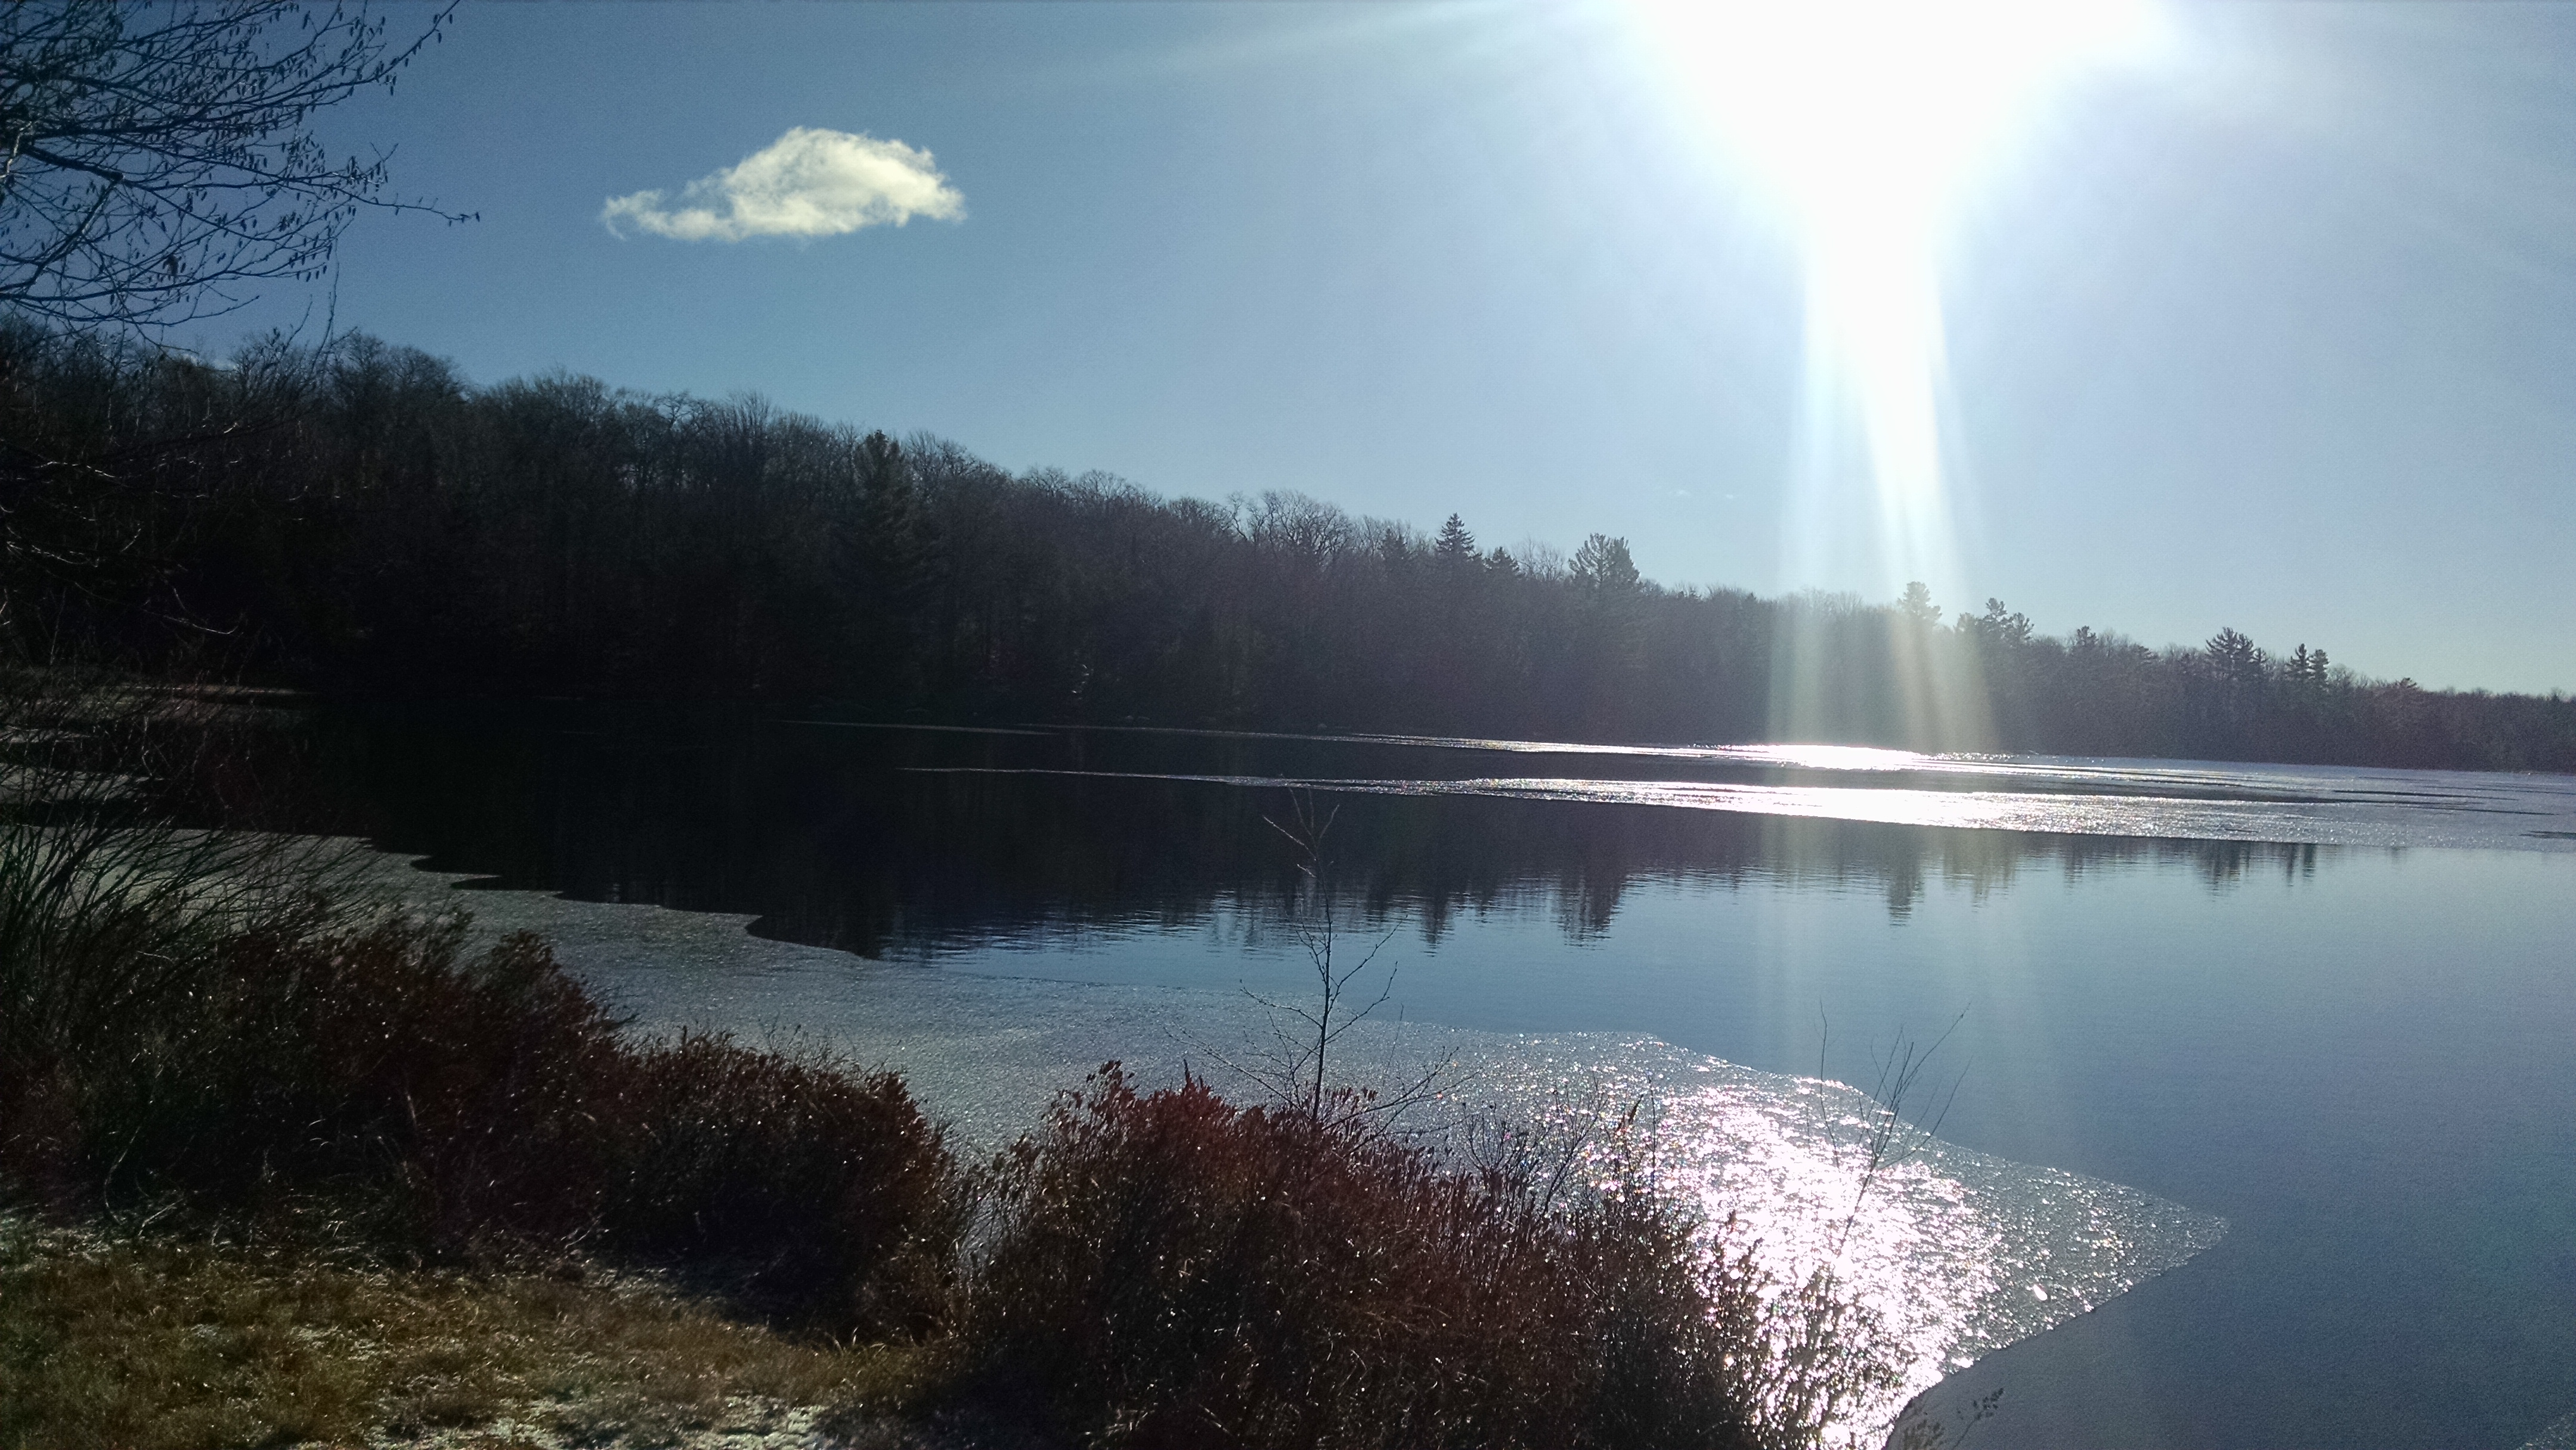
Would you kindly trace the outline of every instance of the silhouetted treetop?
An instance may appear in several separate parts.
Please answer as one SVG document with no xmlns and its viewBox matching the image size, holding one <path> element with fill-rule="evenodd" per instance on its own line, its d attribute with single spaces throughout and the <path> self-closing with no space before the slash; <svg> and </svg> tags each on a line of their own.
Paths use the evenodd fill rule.
<svg viewBox="0 0 2576 1450">
<path fill-rule="evenodd" d="M 1456 567 L 1475 562 L 1477 555 L 1475 540 L 1457 513 L 1448 516 L 1434 542 L 1434 553 L 1446 565 Z"/>
<path fill-rule="evenodd" d="M 1627 540 L 1593 533 L 1577 549 L 1569 562 L 1570 575 L 1579 586 L 1590 592 L 1604 594 L 1626 594 L 1639 589 L 1641 577 L 1631 558 Z"/>
</svg>

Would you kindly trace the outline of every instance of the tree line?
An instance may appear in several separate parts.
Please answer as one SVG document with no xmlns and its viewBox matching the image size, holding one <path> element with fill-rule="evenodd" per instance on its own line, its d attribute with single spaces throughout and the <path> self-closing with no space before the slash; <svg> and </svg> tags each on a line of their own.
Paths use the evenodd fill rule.
<svg viewBox="0 0 2576 1450">
<path fill-rule="evenodd" d="M 0 633 L 21 659 L 100 658 L 159 672 L 209 671 L 357 697 L 481 696 L 792 701 L 875 715 L 1674 741 L 1793 739 L 2086 754 L 2576 771 L 2576 700 L 2421 688 L 2360 678 L 2305 642 L 2280 655 L 2229 629 L 2200 646 L 2153 649 L 2105 630 L 2047 638 L 1999 601 L 1949 618 L 1919 585 L 1895 602 L 1661 586 L 1640 576 L 1624 540 L 1594 534 L 1569 554 L 1482 547 L 1459 516 L 1430 532 L 1282 491 L 1217 500 L 1160 497 L 1105 474 L 1004 470 L 945 440 L 835 425 L 746 397 L 649 396 L 562 374 L 477 386 L 431 355 L 358 336 L 311 348 L 272 338 L 223 363 L 15 322 L 0 332 Z"/>
</svg>

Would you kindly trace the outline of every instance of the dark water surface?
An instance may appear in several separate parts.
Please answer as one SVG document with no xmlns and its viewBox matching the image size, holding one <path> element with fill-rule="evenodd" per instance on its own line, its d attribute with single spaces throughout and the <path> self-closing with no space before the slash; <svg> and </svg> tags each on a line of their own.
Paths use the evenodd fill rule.
<svg viewBox="0 0 2576 1450">
<path fill-rule="evenodd" d="M 1321 783 L 1332 884 L 1395 972 L 1392 1003 L 1409 1021 L 1488 1034 L 1612 1034 L 1767 1073 L 1872 1082 L 1872 1053 L 1955 1026 L 1937 1058 L 1957 1089 L 1938 1136 L 1975 1153 L 2109 1181 L 2227 1223 L 2215 1245 L 2089 1312 L 1987 1356 L 1931 1392 L 1936 1414 L 2001 1387 L 2001 1410 L 1971 1435 L 1973 1446 L 2521 1446 L 2576 1409 L 2576 780 L 2444 773 L 1924 757 L 1853 750 L 1606 751 L 1589 747 L 1052 730 L 942 730 L 785 721 L 645 725 L 609 711 L 338 724 L 334 775 L 373 840 L 489 886 L 749 916 L 755 936 L 857 954 L 848 975 L 736 982 L 704 1009 L 746 1019 L 895 981 L 1102 984 L 1099 990 L 1294 993 L 1305 965 L 1281 917 L 1297 879 L 1293 849 L 1262 820 L 1288 810 L 1287 782 Z"/>
</svg>

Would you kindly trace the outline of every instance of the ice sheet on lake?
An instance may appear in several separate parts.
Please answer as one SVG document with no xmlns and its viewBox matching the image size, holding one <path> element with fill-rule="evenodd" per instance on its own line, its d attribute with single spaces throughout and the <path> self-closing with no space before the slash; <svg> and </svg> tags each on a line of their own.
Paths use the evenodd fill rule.
<svg viewBox="0 0 2576 1450">
<path fill-rule="evenodd" d="M 2067 834 L 2391 848 L 2471 848 L 2576 853 L 2576 779 L 2534 774 L 1942 755 L 1840 746 L 1616 747 L 1493 741 L 1409 741 L 1391 737 L 1331 737 L 1511 755 L 1618 755 L 1638 770 L 1669 759 L 1677 767 L 1742 767 L 1768 776 L 1749 780 L 1533 774 L 1354 778 L 1165 774 L 1138 777 L 1258 788 L 1407 796 L 1451 795 L 1629 805 L 1867 823 Z M 933 773 L 1095 776 L 1113 771 L 942 766 Z"/>
<path fill-rule="evenodd" d="M 1597 1102 L 1656 1104 L 1663 1151 L 1673 1159 L 1672 1188 L 1697 1195 L 1713 1218 L 1736 1214 L 1776 1272 L 1792 1276 L 1825 1265 L 1880 1317 L 1909 1354 L 1903 1386 L 1869 1411 L 1880 1434 L 1906 1400 L 1979 1357 L 2086 1311 L 2215 1244 L 2226 1230 L 2223 1221 L 2114 1182 L 2005 1160 L 1902 1128 L 1876 1173 L 1870 1172 L 1870 1142 L 1883 1114 L 1867 1093 L 1840 1082 L 1759 1072 L 1642 1037 L 1571 1035 L 1484 1039 L 1459 1056 L 1469 1074 L 1504 1089 L 1495 1100 L 1532 1118 L 1579 1085 Z"/>
<path fill-rule="evenodd" d="M 1666 1188 L 1697 1196 L 1717 1218 L 1734 1213 L 1772 1272 L 1792 1281 L 1827 1263 L 1893 1330 L 1904 1359 L 1902 1386 L 1856 1412 L 1845 1429 L 1854 1444 L 1876 1444 L 1907 1399 L 1977 1357 L 2077 1315 L 2208 1248 L 2225 1232 L 2222 1221 L 2115 1183 L 2004 1160 L 1916 1134 L 1863 1191 L 1874 1108 L 1866 1093 L 1838 1083 L 1759 1072 L 1645 1038 L 1607 1034 L 1505 1035 L 1371 1022 L 1347 1044 L 1353 1077 L 1400 1076 L 1427 1063 L 1447 1064 L 1452 1098 L 1535 1123 L 1650 1104 Z M 1185 1062 L 1223 1082 L 1222 1059 L 1259 1051 L 1270 1029 L 1263 1007 L 1235 993 L 1020 980 L 867 962 L 837 951 L 753 939 L 742 917 L 573 901 L 527 892 L 464 892 L 481 933 L 533 928 L 551 937 L 561 957 L 649 1032 L 715 1026 L 755 1040 L 783 1034 L 905 1073 L 916 1094 L 970 1153 L 993 1149 L 1035 1122 L 1051 1097 L 1114 1058 L 1149 1084 L 1176 1080 Z M 441 877 L 408 872 L 414 899 L 456 905 Z"/>
</svg>

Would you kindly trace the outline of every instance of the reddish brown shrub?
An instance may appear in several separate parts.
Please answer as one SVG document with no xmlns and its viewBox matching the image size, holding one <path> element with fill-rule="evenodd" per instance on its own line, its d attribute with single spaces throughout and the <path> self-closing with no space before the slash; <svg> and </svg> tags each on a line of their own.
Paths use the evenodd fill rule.
<svg viewBox="0 0 2576 1450">
<path fill-rule="evenodd" d="M 461 926 L 388 919 L 354 930 L 316 934 L 261 929 L 227 940 L 182 999 L 134 1026 L 114 1060 L 81 1063 L 86 1135 L 93 1154 L 108 1155 L 100 1183 L 109 1196 L 177 1192 L 216 1210 L 248 1209 L 274 1196 L 330 1188 L 356 1190 L 382 1229 L 433 1249 L 489 1238 L 571 1239 L 591 1224 L 609 1165 L 589 1108 L 600 1085 L 614 1085 L 625 1058 L 610 1017 L 557 968 L 541 940 L 514 936 L 470 964 L 458 962 Z"/>
<path fill-rule="evenodd" d="M 533 935 L 511 936 L 472 961 L 460 961 L 462 925 L 391 918 L 343 931 L 258 930 L 231 937 L 175 992 L 91 1053 L 56 1053 L 38 1067 L 0 1071 L 0 1103 L 19 1125 L 0 1137 L 0 1171 L 19 1188 L 115 1201 L 174 1196 L 207 1214 L 258 1216 L 277 1204 L 322 1196 L 384 1242 L 422 1253 L 455 1253 L 518 1245 L 583 1249 L 692 1270 L 768 1310 L 840 1331 L 921 1331 L 945 1297 L 963 1212 L 952 1159 L 897 1077 L 746 1049 L 713 1036 L 639 1046 Z"/>
<path fill-rule="evenodd" d="M 744 1048 L 720 1036 L 685 1035 L 675 1044 L 635 1053 L 613 1112 L 618 1139 L 617 1166 L 602 1209 L 605 1243 L 619 1253 L 671 1263 L 720 1264 L 740 1291 L 782 1317 L 887 1332 L 924 1333 L 948 1300 L 964 1197 L 941 1138 L 893 1073 L 856 1073 L 834 1064 Z"/>
<path fill-rule="evenodd" d="M 1139 1095 L 1112 1064 L 998 1165 L 994 1228 L 973 1287 L 966 1332 L 979 1384 L 1059 1432 L 1093 1444 L 1251 1447 L 1580 1446 L 1726 1446 L 1767 1444 L 1748 1383 L 1769 1357 L 1758 1287 L 1743 1260 L 1709 1252 L 1686 1218 L 1644 1197 L 1593 1196 L 1557 1203 L 1525 1176 L 1456 1171 L 1357 1119 L 1321 1126 L 1306 1114 L 1231 1106 L 1202 1084 Z"/>
</svg>

